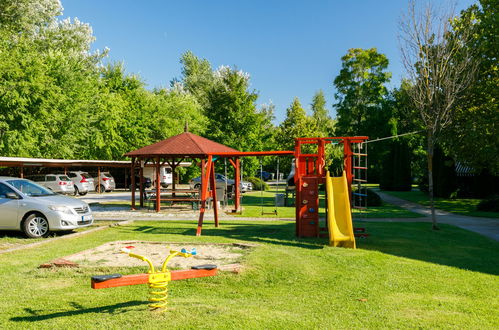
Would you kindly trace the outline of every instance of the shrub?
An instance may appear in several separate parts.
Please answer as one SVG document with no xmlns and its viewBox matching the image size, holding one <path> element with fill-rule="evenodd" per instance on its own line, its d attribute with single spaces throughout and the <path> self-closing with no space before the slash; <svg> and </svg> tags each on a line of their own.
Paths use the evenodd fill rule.
<svg viewBox="0 0 499 330">
<path fill-rule="evenodd" d="M 268 184 L 256 177 L 248 177 L 244 179 L 244 180 L 252 183 L 253 187 L 253 190 L 258 190 L 256 191 L 262 190 L 266 191 L 270 189 L 269 188 Z M 263 190 L 262 188 L 263 186 Z"/>
<path fill-rule="evenodd" d="M 477 210 L 480 211 L 495 212 L 499 212 L 499 194 L 495 196 L 491 197 L 481 201 L 477 206 Z"/>
</svg>

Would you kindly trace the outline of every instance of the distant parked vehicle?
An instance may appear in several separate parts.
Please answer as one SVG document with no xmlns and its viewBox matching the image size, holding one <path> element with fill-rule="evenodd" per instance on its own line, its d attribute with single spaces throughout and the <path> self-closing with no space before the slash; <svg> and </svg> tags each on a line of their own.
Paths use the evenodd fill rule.
<svg viewBox="0 0 499 330">
<path fill-rule="evenodd" d="M 7 177 L 0 177 L 0 229 L 5 230 L 19 230 L 24 232 L 29 237 L 34 238 L 45 237 L 52 231 L 69 231 L 77 228 L 89 226 L 93 223 L 93 217 L 90 208 L 87 203 L 72 197 L 62 196 L 36 183 L 26 179 Z"/>
<path fill-rule="evenodd" d="M 123 176 L 118 176 L 114 177 L 115 183 L 116 188 L 123 188 L 131 190 L 131 176 L 127 174 L 126 181 L 125 183 L 125 177 Z M 146 189 L 150 188 L 152 186 L 152 182 L 150 178 L 148 177 L 143 177 L 143 184 Z M 135 183 L 136 189 L 139 189 L 140 179 L 139 175 L 135 175 Z"/>
<path fill-rule="evenodd" d="M 99 182 L 98 173 L 94 172 L 90 173 L 90 174 L 93 178 L 94 179 L 95 191 L 99 191 L 99 185 L 100 183 L 100 192 L 110 192 L 116 189 L 116 186 L 114 178 L 109 172 L 100 172 L 100 182 Z"/>
<path fill-rule="evenodd" d="M 28 180 L 29 179 L 49 189 L 55 193 L 66 194 L 74 194 L 75 190 L 74 185 L 67 175 L 63 174 L 43 174 L 41 175 L 36 175 L 28 176 Z"/>
<path fill-rule="evenodd" d="M 75 188 L 74 194 L 75 196 L 79 194 L 80 196 L 84 196 L 85 195 L 90 191 L 94 191 L 95 189 L 94 179 L 87 172 L 79 171 L 72 171 L 68 173 L 68 176 L 72 181 L 74 185 L 74 190 Z"/>
<path fill-rule="evenodd" d="M 273 175 L 272 173 L 266 171 L 262 171 L 258 170 L 255 176 L 255 177 L 263 179 L 263 181 L 267 181 L 271 179 Z"/>
<path fill-rule="evenodd" d="M 160 169 L 160 179 L 161 187 L 163 188 L 167 188 L 173 181 L 173 175 L 172 170 L 170 167 L 166 166 L 161 166 Z M 154 167 L 144 167 L 143 172 L 143 176 L 151 179 L 153 186 L 155 186 L 156 176 L 156 168 Z"/>
<path fill-rule="evenodd" d="M 218 187 L 225 185 L 226 181 L 228 186 L 233 186 L 235 185 L 235 180 L 228 178 L 227 178 L 223 175 L 215 172 L 216 184 Z M 241 192 L 244 192 L 251 191 L 253 187 L 251 182 L 244 181 L 240 181 L 240 188 Z M 194 189 L 198 189 L 201 185 L 201 177 L 192 178 L 189 182 L 191 188 Z M 231 191 L 235 191 L 230 187 L 229 190 Z"/>
</svg>

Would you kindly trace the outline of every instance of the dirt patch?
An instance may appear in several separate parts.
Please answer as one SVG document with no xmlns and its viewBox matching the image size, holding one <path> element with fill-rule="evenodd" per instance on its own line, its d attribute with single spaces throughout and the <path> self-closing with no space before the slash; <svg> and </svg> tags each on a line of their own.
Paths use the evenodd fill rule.
<svg viewBox="0 0 499 330">
<path fill-rule="evenodd" d="M 188 269 L 194 266 L 204 264 L 215 264 L 222 269 L 226 266 L 237 264 L 256 245 L 233 243 L 175 243 L 155 242 L 133 241 L 115 241 L 104 244 L 93 249 L 86 250 L 63 258 L 77 264 L 81 267 L 132 267 L 139 266 L 148 267 L 147 263 L 138 259 L 130 257 L 127 254 L 120 252 L 123 247 L 133 246 L 132 252 L 136 254 L 144 256 L 151 260 L 155 267 L 160 267 L 168 255 L 170 250 L 175 250 L 179 251 L 183 248 L 187 249 L 196 248 L 197 253 L 195 256 L 187 258 L 181 257 L 175 257 L 171 259 L 168 265 L 168 269 Z"/>
</svg>

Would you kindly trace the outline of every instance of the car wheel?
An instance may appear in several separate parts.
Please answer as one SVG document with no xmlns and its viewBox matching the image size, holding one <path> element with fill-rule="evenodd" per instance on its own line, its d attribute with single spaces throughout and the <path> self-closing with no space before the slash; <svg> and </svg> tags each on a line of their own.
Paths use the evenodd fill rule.
<svg viewBox="0 0 499 330">
<path fill-rule="evenodd" d="M 194 189 L 198 189 L 202 186 L 199 184 L 195 184 L 194 187 Z"/>
<path fill-rule="evenodd" d="M 49 232 L 49 225 L 48 221 L 45 216 L 39 213 L 33 213 L 27 217 L 23 223 L 23 230 L 26 235 L 31 238 L 35 238 L 46 237 Z"/>
<path fill-rule="evenodd" d="M 74 188 L 74 196 L 77 196 L 79 192 L 79 190 L 76 185 Z"/>
<path fill-rule="evenodd" d="M 106 190 L 104 185 L 100 185 L 100 193 L 104 193 Z"/>
<path fill-rule="evenodd" d="M 79 192 L 80 197 L 81 196 L 85 196 L 87 193 L 87 191 L 83 192 Z"/>
</svg>

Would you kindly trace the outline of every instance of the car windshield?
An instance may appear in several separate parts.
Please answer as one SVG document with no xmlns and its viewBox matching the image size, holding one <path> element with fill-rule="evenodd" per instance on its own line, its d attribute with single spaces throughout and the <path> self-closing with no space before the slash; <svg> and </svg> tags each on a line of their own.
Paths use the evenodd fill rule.
<svg viewBox="0 0 499 330">
<path fill-rule="evenodd" d="M 35 197 L 44 196 L 55 195 L 55 193 L 31 181 L 19 179 L 14 179 L 16 180 L 8 180 L 7 182 L 25 195 Z"/>
<path fill-rule="evenodd" d="M 92 178 L 88 173 L 84 172 L 82 173 L 81 174 L 82 178 L 88 179 Z"/>
<path fill-rule="evenodd" d="M 64 175 L 60 175 L 59 178 L 61 181 L 71 181 L 68 176 Z"/>
<path fill-rule="evenodd" d="M 112 175 L 108 173 L 102 173 L 102 176 L 105 177 L 112 178 Z"/>
</svg>

